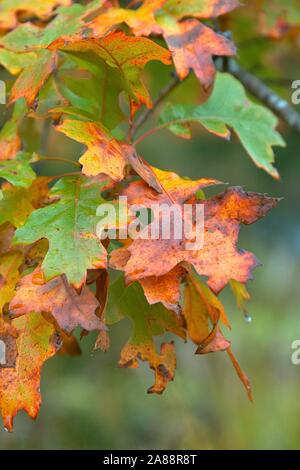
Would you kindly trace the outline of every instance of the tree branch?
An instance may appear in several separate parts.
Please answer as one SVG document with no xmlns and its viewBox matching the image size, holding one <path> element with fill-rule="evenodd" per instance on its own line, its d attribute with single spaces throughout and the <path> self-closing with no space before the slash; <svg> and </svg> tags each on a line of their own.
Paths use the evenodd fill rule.
<svg viewBox="0 0 300 470">
<path fill-rule="evenodd" d="M 146 110 L 141 114 L 139 116 L 136 120 L 132 128 L 131 132 L 132 136 L 134 136 L 140 127 L 146 122 L 156 109 L 167 96 L 183 81 L 176 74 L 169 83 L 163 88 L 161 90 L 158 95 L 158 97 L 154 100 L 152 108 Z"/>
<path fill-rule="evenodd" d="M 300 132 L 300 114 L 285 100 L 280 97 L 261 80 L 242 68 L 236 61 L 229 59 L 225 65 L 224 69 L 237 78 L 244 86 L 250 92 L 270 109 L 281 119 L 292 128 L 299 132 Z"/>
</svg>

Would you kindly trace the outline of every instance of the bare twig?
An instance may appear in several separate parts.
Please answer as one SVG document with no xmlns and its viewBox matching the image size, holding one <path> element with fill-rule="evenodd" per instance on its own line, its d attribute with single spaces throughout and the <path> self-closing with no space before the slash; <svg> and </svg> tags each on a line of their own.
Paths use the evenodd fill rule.
<svg viewBox="0 0 300 470">
<path fill-rule="evenodd" d="M 141 114 L 140 115 L 136 120 L 132 128 L 131 132 L 132 136 L 134 136 L 140 127 L 146 122 L 156 109 L 167 96 L 181 83 L 182 83 L 181 79 L 176 75 L 172 79 L 165 87 L 161 89 L 158 96 L 154 102 L 152 108 L 148 109 Z"/>
<path fill-rule="evenodd" d="M 280 97 L 261 80 L 244 69 L 234 60 L 228 60 L 225 69 L 239 80 L 245 87 L 245 88 L 261 101 L 281 119 L 292 128 L 299 132 L 300 132 L 300 114 L 285 100 Z"/>
</svg>

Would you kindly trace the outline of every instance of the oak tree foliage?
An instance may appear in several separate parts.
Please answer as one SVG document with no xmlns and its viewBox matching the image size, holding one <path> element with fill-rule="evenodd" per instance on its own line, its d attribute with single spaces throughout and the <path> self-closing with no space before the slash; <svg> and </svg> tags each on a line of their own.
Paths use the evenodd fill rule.
<svg viewBox="0 0 300 470">
<path fill-rule="evenodd" d="M 14 416 L 22 409 L 35 419 L 41 404 L 40 379 L 42 364 L 60 351 L 71 355 L 76 341 L 74 334 L 79 329 L 83 336 L 97 331 L 96 349 L 108 350 L 112 325 L 128 317 L 132 324 L 131 336 L 121 350 L 119 367 L 136 368 L 145 360 L 154 373 L 154 381 L 147 392 L 162 393 L 176 374 L 176 347 L 188 340 L 194 342 L 197 355 L 225 350 L 251 400 L 251 384 L 235 358 L 225 332 L 231 325 L 218 294 L 229 285 L 242 311 L 250 298 L 246 285 L 259 263 L 254 254 L 238 247 L 240 226 L 254 223 L 276 207 L 278 198 L 244 191 L 241 187 L 219 188 L 220 181 L 199 175 L 194 180 L 151 166 L 140 154 L 139 143 L 148 136 L 165 128 L 179 138 L 191 139 L 199 127 L 217 137 L 229 140 L 234 133 L 257 167 L 275 178 L 280 178 L 274 163 L 276 146 L 286 145 L 277 129 L 278 119 L 274 112 L 248 92 L 229 66 L 245 33 L 239 22 L 248 20 L 249 31 L 267 42 L 286 40 L 292 48 L 300 34 L 300 16 L 295 2 L 266 1 L 246 2 L 242 7 L 237 0 L 143 0 L 123 1 L 97 0 L 74 2 L 70 0 L 1 0 L 0 5 L 0 64 L 9 74 L 6 118 L 0 133 L 0 338 L 7 346 L 7 356 L 14 359 L 14 368 L 0 364 L 0 408 L 5 428 L 12 431 Z M 153 203 L 182 207 L 187 203 L 195 206 L 200 200 L 204 207 L 204 247 L 188 251 L 181 240 L 175 238 L 100 240 L 95 231 L 99 219 L 97 208 L 103 204 L 116 202 L 121 194 L 132 204 L 141 204 L 150 208 Z M 57 176 L 37 176 L 37 163 L 52 158 L 36 141 L 34 151 L 29 151 L 22 130 L 27 121 L 36 126 L 43 138 L 51 126 L 66 139 L 72 139 L 83 145 L 78 160 L 69 161 L 75 171 Z M 197 80 L 199 100 L 189 104 L 168 99 L 171 91 L 193 75 Z M 155 60 L 170 71 L 170 84 L 163 88 L 157 98 L 150 93 L 151 69 L 147 65 Z M 157 122 L 143 134 L 142 127 L 150 115 Z M 215 186 L 215 197 L 205 195 L 208 186 Z M 174 340 L 162 340 L 166 332 L 172 335 Z M 57 158 L 56 167 L 59 175 L 60 162 Z"/>
</svg>

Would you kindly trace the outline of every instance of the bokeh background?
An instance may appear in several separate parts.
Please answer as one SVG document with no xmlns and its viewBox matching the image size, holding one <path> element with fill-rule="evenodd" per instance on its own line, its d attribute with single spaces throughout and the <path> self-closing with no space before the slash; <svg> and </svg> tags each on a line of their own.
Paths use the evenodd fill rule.
<svg viewBox="0 0 300 470">
<path fill-rule="evenodd" d="M 151 164 L 192 177 L 213 177 L 233 185 L 240 185 L 250 191 L 257 191 L 284 198 L 276 210 L 255 225 L 241 228 L 240 246 L 254 252 L 264 265 L 255 271 L 255 280 L 249 284 L 252 300 L 249 309 L 253 319 L 252 323 L 247 323 L 237 308 L 230 291 L 226 289 L 221 295 L 234 329 L 227 336 L 232 342 L 234 352 L 253 383 L 255 402 L 250 404 L 225 352 L 201 357 L 194 355 L 195 346 L 176 340 L 178 361 L 176 377 L 162 396 L 147 395 L 146 390 L 152 383 L 152 373 L 145 363 L 137 370 L 124 370 L 117 367 L 120 351 L 130 333 L 130 323 L 126 320 L 111 328 L 112 347 L 108 353 L 92 352 L 95 339 L 92 335 L 81 342 L 82 355 L 77 357 L 55 357 L 46 363 L 42 373 L 43 406 L 35 423 L 22 412 L 16 417 L 14 434 L 8 434 L 0 427 L 0 449 L 295 449 L 300 448 L 300 366 L 291 364 L 292 341 L 300 338 L 300 223 L 299 178 L 300 172 L 299 135 L 281 126 L 287 145 L 286 149 L 276 149 L 277 165 L 281 175 L 281 181 L 276 181 L 255 167 L 235 137 L 230 143 L 210 135 L 198 127 L 194 129 L 194 138 L 191 142 L 181 140 L 164 131 L 148 139 L 140 148 L 141 153 Z M 50 155 L 77 159 L 82 149 L 74 143 L 51 130 L 45 151 Z M 175 101 L 188 101 L 200 90 L 192 77 L 171 98 Z M 23 133 L 28 149 L 38 150 L 39 122 L 23 128 Z M 152 87 L 153 96 L 166 79 L 169 72 L 156 65 L 159 78 Z M 40 174 L 58 174 L 57 165 L 48 163 L 37 168 Z M 300 69 L 294 63 L 289 72 L 290 78 L 300 78 Z M 58 172 L 68 171 L 68 166 L 61 165 Z"/>
</svg>

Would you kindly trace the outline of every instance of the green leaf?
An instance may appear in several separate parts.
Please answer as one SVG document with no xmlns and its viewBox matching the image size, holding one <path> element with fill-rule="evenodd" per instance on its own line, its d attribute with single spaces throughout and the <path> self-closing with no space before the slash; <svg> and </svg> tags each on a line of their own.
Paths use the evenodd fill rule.
<svg viewBox="0 0 300 470">
<path fill-rule="evenodd" d="M 120 108 L 119 97 L 124 88 L 122 77 L 117 69 L 111 67 L 105 62 L 92 54 L 86 53 L 68 53 L 68 59 L 79 68 L 89 72 L 91 76 L 84 78 L 78 78 L 74 79 L 74 70 L 60 72 L 58 76 L 61 90 L 64 96 L 68 99 L 72 106 L 71 110 L 65 110 L 65 113 L 76 115 L 76 110 L 79 118 L 83 115 L 88 116 L 91 120 L 100 122 L 110 130 L 116 127 L 125 118 Z"/>
<path fill-rule="evenodd" d="M 42 29 L 30 23 L 21 24 L 16 28 L 1 38 L 0 43 L 2 45 L 8 50 L 16 52 L 27 52 L 31 49 L 40 49 L 45 48 L 57 39 L 63 36 L 76 34 L 84 25 L 84 17 L 90 14 L 100 8 L 102 3 L 100 0 L 94 0 L 86 6 L 75 4 L 71 6 L 58 8 L 56 17 L 46 27 Z"/>
<path fill-rule="evenodd" d="M 190 123 L 195 122 L 201 124 L 210 132 L 226 139 L 230 137 L 230 127 L 235 131 L 244 147 L 256 165 L 263 169 L 275 178 L 279 178 L 278 171 L 273 166 L 274 156 L 273 146 L 285 146 L 285 142 L 279 133 L 275 130 L 278 121 L 274 114 L 264 107 L 253 103 L 249 100 L 241 83 L 230 75 L 218 73 L 213 92 L 207 102 L 202 105 L 167 105 L 160 116 L 160 124 L 165 125 L 175 134 L 184 137 L 190 137 Z"/>
<path fill-rule="evenodd" d="M 36 177 L 36 175 L 32 168 L 30 164 L 34 161 L 34 157 L 30 153 L 24 152 L 19 152 L 14 160 L 10 160 L 0 161 L 0 178 L 5 179 L 15 186 L 22 187 L 26 188 L 30 186 Z"/>
<path fill-rule="evenodd" d="M 106 264 L 106 251 L 96 235 L 96 225 L 99 220 L 96 216 L 96 212 L 99 205 L 105 202 L 99 191 L 105 184 L 94 183 L 81 176 L 75 177 L 65 177 L 58 181 L 52 189 L 49 195 L 55 198 L 59 198 L 59 201 L 33 212 L 24 226 L 17 230 L 14 239 L 15 244 L 21 243 L 30 244 L 42 238 L 49 239 L 49 249 L 42 266 L 47 281 L 65 272 L 70 283 L 79 287 L 85 282 L 87 269 L 105 268 Z"/>
<path fill-rule="evenodd" d="M 27 111 L 27 108 L 25 100 L 21 99 L 15 103 L 12 116 L 4 125 L 0 133 L 0 161 L 6 160 L 14 158 L 16 154 L 20 149 L 21 145 L 21 141 L 19 135 L 19 129 Z"/>
<path fill-rule="evenodd" d="M 31 186 L 27 188 L 11 186 L 8 182 L 5 184 L 0 191 L 0 224 L 7 222 L 11 223 L 15 227 L 19 227 L 24 224 L 29 216 L 40 204 L 48 194 L 48 183 L 51 178 L 43 177 L 38 177 L 33 182 Z"/>
</svg>

